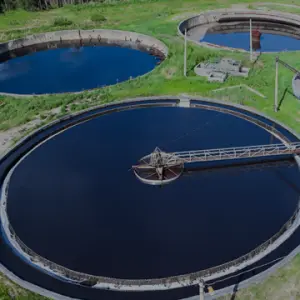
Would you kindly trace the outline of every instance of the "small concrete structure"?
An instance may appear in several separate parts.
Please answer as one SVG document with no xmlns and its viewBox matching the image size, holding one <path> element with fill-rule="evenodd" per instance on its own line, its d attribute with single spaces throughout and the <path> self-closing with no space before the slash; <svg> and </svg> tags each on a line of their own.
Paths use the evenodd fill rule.
<svg viewBox="0 0 300 300">
<path fill-rule="evenodd" d="M 188 108 L 190 107 L 190 99 L 185 97 L 181 97 L 178 104 L 179 107 Z"/>
<path fill-rule="evenodd" d="M 297 97 L 300 101 L 300 74 L 298 73 L 293 77 L 292 84 L 293 92 L 296 98 Z"/>
<path fill-rule="evenodd" d="M 212 61 L 203 62 L 197 65 L 194 69 L 195 73 L 200 76 L 206 76 L 210 82 L 224 82 L 228 75 L 248 77 L 249 68 L 242 67 L 241 61 L 237 61 L 229 58 L 224 58 L 220 59 L 216 59 Z"/>
</svg>

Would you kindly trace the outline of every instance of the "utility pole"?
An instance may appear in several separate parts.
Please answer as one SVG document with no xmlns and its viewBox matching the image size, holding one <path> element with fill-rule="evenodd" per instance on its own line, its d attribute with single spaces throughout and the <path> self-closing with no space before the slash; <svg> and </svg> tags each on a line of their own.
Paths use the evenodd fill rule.
<svg viewBox="0 0 300 300">
<path fill-rule="evenodd" d="M 252 62 L 253 55 L 252 54 L 253 49 L 252 48 L 252 20 L 250 17 L 250 61 Z"/>
<path fill-rule="evenodd" d="M 199 283 L 199 300 L 204 300 L 204 281 L 201 279 Z"/>
<path fill-rule="evenodd" d="M 185 28 L 185 32 L 184 47 L 184 76 L 186 77 L 187 59 L 187 41 L 186 34 L 187 36 L 187 31 Z"/>
<path fill-rule="evenodd" d="M 278 69 L 279 59 L 277 55 L 276 59 L 275 68 L 275 92 L 274 107 L 274 111 L 277 112 L 278 110 Z"/>
</svg>

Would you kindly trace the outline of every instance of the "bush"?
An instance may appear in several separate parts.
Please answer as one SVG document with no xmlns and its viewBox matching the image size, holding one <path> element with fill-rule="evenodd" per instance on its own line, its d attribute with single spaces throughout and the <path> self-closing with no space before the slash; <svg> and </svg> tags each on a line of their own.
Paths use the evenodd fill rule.
<svg viewBox="0 0 300 300">
<path fill-rule="evenodd" d="M 67 26 L 73 24 L 73 21 L 68 19 L 64 17 L 57 17 L 59 18 L 55 18 L 53 24 L 55 26 Z"/>
<path fill-rule="evenodd" d="M 14 19 L 10 21 L 9 24 L 13 26 L 16 25 L 20 25 L 21 24 L 20 21 Z"/>
<path fill-rule="evenodd" d="M 93 14 L 91 17 L 91 21 L 96 22 L 104 22 L 106 19 L 103 15 L 99 14 Z"/>
</svg>

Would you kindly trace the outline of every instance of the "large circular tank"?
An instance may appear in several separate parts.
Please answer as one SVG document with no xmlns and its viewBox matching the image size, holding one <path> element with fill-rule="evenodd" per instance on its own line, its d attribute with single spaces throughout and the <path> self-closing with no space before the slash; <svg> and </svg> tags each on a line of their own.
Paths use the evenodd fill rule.
<svg viewBox="0 0 300 300">
<path fill-rule="evenodd" d="M 167 56 L 168 50 L 164 44 L 153 37 L 127 31 L 105 30 L 69 30 L 38 34 L 0 44 L 0 93 L 24 95 L 33 94 L 37 95 L 44 94 L 75 92 L 97 88 L 115 84 L 141 76 L 153 70 Z"/>
<path fill-rule="evenodd" d="M 109 105 L 73 118 L 66 118 L 55 124 L 40 131 L 7 156 L 0 164 L 0 177 L 3 184 L 1 208 L 2 225 L 6 240 L 14 250 L 13 255 L 5 243 L 0 250 L 1 259 L 20 276 L 61 293 L 76 297 L 82 288 L 77 285 L 90 285 L 94 288 L 84 290 L 84 298 L 90 300 L 101 299 L 139 299 L 139 294 L 132 295 L 131 290 L 152 290 L 150 297 L 146 291 L 142 299 L 178 299 L 181 291 L 156 295 L 153 291 L 197 284 L 198 275 L 224 271 L 219 265 L 232 261 L 248 254 L 259 245 L 287 229 L 295 229 L 284 225 L 295 219 L 299 195 L 294 183 L 298 180 L 299 170 L 293 159 L 289 164 L 268 162 L 271 168 L 232 168 L 231 164 L 226 165 L 226 171 L 222 172 L 223 165 L 217 164 L 212 172 L 205 172 L 213 167 L 207 164 L 197 166 L 192 170 L 179 170 L 182 176 L 169 185 L 161 187 L 144 184 L 138 181 L 130 168 L 157 146 L 167 152 L 277 143 L 283 140 L 298 141 L 297 137 L 286 129 L 261 116 L 239 108 L 203 101 L 194 101 L 191 108 L 178 107 L 175 99 L 137 101 Z M 129 291 L 125 293 L 104 294 L 103 288 Z M 252 164 L 261 165 L 255 159 Z M 61 283 L 57 277 L 66 281 Z"/>
</svg>

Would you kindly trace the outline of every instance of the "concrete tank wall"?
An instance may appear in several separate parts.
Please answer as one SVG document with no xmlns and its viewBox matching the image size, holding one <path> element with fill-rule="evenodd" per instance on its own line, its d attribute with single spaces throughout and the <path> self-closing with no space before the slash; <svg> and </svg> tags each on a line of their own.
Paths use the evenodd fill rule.
<svg viewBox="0 0 300 300">
<path fill-rule="evenodd" d="M 146 50 L 150 51 L 154 49 L 164 54 L 165 58 L 168 54 L 168 49 L 166 45 L 160 41 L 153 37 L 133 32 L 123 31 L 117 30 L 97 29 L 92 30 L 70 30 L 51 32 L 44 33 L 33 35 L 3 43 L 0 44 L 0 55 L 10 51 L 42 43 L 53 42 L 73 41 L 88 40 L 93 40 L 109 44 L 117 44 L 121 46 L 131 46 L 135 44 L 138 45 L 144 46 Z"/>
<path fill-rule="evenodd" d="M 181 22 L 178 27 L 178 33 L 183 36 L 186 29 L 188 33 L 187 39 L 197 44 L 211 48 L 222 48 L 235 51 L 239 50 L 244 52 L 245 50 L 219 46 L 204 42 L 200 42 L 199 39 L 189 35 L 189 31 L 196 28 L 200 36 L 204 36 L 207 31 L 215 26 L 225 26 L 226 23 L 232 22 L 232 26 L 238 26 L 251 19 L 254 21 L 268 23 L 268 29 L 273 25 L 273 29 L 281 34 L 288 36 L 300 36 L 300 16 L 277 11 L 264 11 L 245 9 L 219 9 L 217 10 L 209 11 L 202 13 L 197 16 L 192 17 Z"/>
</svg>

